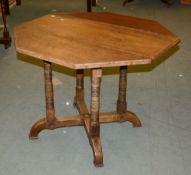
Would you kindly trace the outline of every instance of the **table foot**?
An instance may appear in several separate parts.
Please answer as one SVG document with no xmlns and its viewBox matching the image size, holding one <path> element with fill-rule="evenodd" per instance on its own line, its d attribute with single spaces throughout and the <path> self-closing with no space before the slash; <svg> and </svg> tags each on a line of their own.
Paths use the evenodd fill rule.
<svg viewBox="0 0 191 175">
<path fill-rule="evenodd" d="M 93 152 L 94 158 L 94 165 L 97 167 L 102 167 L 103 165 L 103 158 L 102 147 L 100 138 L 91 138 L 91 144 Z"/>
<path fill-rule="evenodd" d="M 38 136 L 40 132 L 46 129 L 48 129 L 52 130 L 58 128 L 67 127 L 76 126 L 80 126 L 84 125 L 83 119 L 81 115 L 76 115 L 78 116 L 67 116 L 55 117 L 55 120 L 53 121 L 47 121 L 47 119 L 45 118 L 43 118 L 38 121 L 32 126 L 29 136 L 30 139 L 38 139 Z"/>
<path fill-rule="evenodd" d="M 126 113 L 121 115 L 120 118 L 120 122 L 124 122 L 128 121 L 132 123 L 134 127 L 141 127 L 142 125 L 140 120 L 135 113 L 129 111 L 127 112 Z"/>
<path fill-rule="evenodd" d="M 98 167 L 102 167 L 103 165 L 103 155 L 101 142 L 100 135 L 98 134 L 95 136 L 91 133 L 92 127 L 90 127 L 90 116 L 86 117 L 85 117 L 83 121 L 84 127 L 86 131 L 89 141 L 90 146 L 91 144 L 94 160 L 94 162 L 93 160 L 95 166 Z M 100 129 L 98 125 L 98 130 Z"/>
<path fill-rule="evenodd" d="M 47 129 L 55 129 L 55 125 L 53 124 L 48 123 L 46 119 L 47 118 L 44 118 L 40 120 L 35 123 L 32 127 L 29 135 L 29 139 L 38 139 L 38 135 L 42 130 Z"/>
<path fill-rule="evenodd" d="M 119 114 L 115 112 L 110 112 L 100 113 L 99 123 L 102 124 L 106 123 L 110 123 L 119 122 L 119 123 L 126 122 L 130 122 L 132 123 L 134 127 L 141 127 L 142 125 L 140 120 L 135 113 L 129 111 L 125 112 L 127 113 Z"/>
</svg>

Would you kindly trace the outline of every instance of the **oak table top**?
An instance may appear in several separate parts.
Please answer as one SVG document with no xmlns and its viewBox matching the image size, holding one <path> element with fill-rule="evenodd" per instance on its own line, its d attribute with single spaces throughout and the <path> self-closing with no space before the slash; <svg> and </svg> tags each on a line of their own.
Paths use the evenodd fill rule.
<svg viewBox="0 0 191 175">
<path fill-rule="evenodd" d="M 150 20 L 107 13 L 97 12 L 99 13 L 56 13 L 45 16 L 20 25 L 15 28 L 15 39 L 17 52 L 31 56 L 36 58 L 54 63 L 74 69 L 79 69 L 103 67 L 107 67 L 128 65 L 149 64 L 173 47 L 179 43 L 180 39 L 174 34 L 157 22 Z"/>
</svg>

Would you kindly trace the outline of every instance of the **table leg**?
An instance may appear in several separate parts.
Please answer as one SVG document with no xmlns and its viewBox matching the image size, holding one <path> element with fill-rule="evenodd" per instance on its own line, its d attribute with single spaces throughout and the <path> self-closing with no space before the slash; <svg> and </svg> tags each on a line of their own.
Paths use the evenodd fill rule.
<svg viewBox="0 0 191 175">
<path fill-rule="evenodd" d="M 37 138 L 39 133 L 44 129 L 55 129 L 56 127 L 56 123 L 55 125 L 56 119 L 55 115 L 54 102 L 53 88 L 52 77 L 52 70 L 51 63 L 44 61 L 44 69 L 45 87 L 46 105 L 46 118 L 40 120 L 34 124 L 30 132 L 30 136 L 29 134 L 30 139 L 34 139 Z"/>
<path fill-rule="evenodd" d="M 79 111 L 80 115 L 76 116 L 64 116 L 60 118 L 55 118 L 54 99 L 52 77 L 52 68 L 50 62 L 44 61 L 44 71 L 45 85 L 46 107 L 46 118 L 44 118 L 35 123 L 31 129 L 29 137 L 32 139 L 36 139 L 41 131 L 45 129 L 53 129 L 68 126 L 84 126 L 87 133 L 90 144 L 91 145 L 94 157 L 94 164 L 97 166 L 103 166 L 103 158 L 102 147 L 100 137 L 100 123 L 120 122 L 125 121 L 129 121 L 133 123 L 135 127 L 140 127 L 141 123 L 137 116 L 134 113 L 127 111 L 126 97 L 127 75 L 127 66 L 121 66 L 120 69 L 119 90 L 119 94 L 117 104 L 117 112 L 113 112 L 105 113 L 100 114 L 100 89 L 102 73 L 102 68 L 92 69 L 91 82 L 91 102 L 90 113 L 89 113 L 85 103 L 84 94 L 84 70 L 77 70 L 76 77 L 76 93 L 75 104 Z"/>
<path fill-rule="evenodd" d="M 127 84 L 127 66 L 121 66 L 120 69 L 119 84 L 119 90 L 117 104 L 117 112 L 120 114 L 122 114 L 126 112 L 127 110 L 126 94 Z"/>
<path fill-rule="evenodd" d="M 77 107 L 78 110 L 81 115 L 85 115 L 89 113 L 85 102 L 84 93 L 84 70 L 77 70 L 76 73 L 76 95 L 74 99 L 74 106 Z"/>
<path fill-rule="evenodd" d="M 141 125 L 141 121 L 139 119 L 133 112 L 127 111 L 126 93 L 127 89 L 127 66 L 121 66 L 120 68 L 119 85 L 119 93 L 117 103 L 117 113 L 119 114 L 120 120 L 121 122 L 128 121 L 132 122 L 135 127 L 140 127 Z"/>
<path fill-rule="evenodd" d="M 103 156 L 101 143 L 100 136 L 100 127 L 99 118 L 100 100 L 100 88 L 102 72 L 102 69 L 92 69 L 91 86 L 91 111 L 89 125 L 89 134 L 88 132 L 89 138 L 90 144 L 91 144 L 94 156 L 94 164 L 97 166 L 103 166 Z"/>
</svg>

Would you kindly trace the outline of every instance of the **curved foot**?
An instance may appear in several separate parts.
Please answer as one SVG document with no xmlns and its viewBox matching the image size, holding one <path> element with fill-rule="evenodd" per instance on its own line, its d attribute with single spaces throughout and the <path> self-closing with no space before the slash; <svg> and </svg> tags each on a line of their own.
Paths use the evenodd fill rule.
<svg viewBox="0 0 191 175">
<path fill-rule="evenodd" d="M 102 167 L 103 165 L 103 156 L 101 142 L 100 138 L 96 137 L 97 138 L 91 138 L 91 142 L 90 140 L 92 148 L 94 157 L 94 163 L 96 167 Z"/>
<path fill-rule="evenodd" d="M 44 118 L 40 120 L 35 123 L 32 127 L 30 131 L 29 138 L 30 139 L 38 139 L 38 135 L 41 131 L 45 129 L 49 129 L 49 126 L 47 121 L 46 118 Z"/>
<path fill-rule="evenodd" d="M 141 127 L 142 125 L 140 120 L 135 113 L 128 111 L 127 113 L 123 114 L 122 113 L 122 117 L 121 122 L 128 121 L 132 123 L 134 127 Z"/>
</svg>

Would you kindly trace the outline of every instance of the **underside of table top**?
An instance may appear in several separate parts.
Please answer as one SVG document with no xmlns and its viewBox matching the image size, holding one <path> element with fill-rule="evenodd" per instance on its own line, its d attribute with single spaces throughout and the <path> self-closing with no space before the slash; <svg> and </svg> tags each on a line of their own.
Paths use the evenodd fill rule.
<svg viewBox="0 0 191 175">
<path fill-rule="evenodd" d="M 72 14 L 60 13 L 45 16 L 18 26 L 15 30 L 16 48 L 17 52 L 64 66 L 75 69 L 80 69 L 102 67 L 107 67 L 129 65 L 150 64 L 152 60 L 156 59 L 180 42 L 179 38 L 171 32 L 158 23 L 154 21 L 108 13 L 74 13 Z"/>
</svg>

